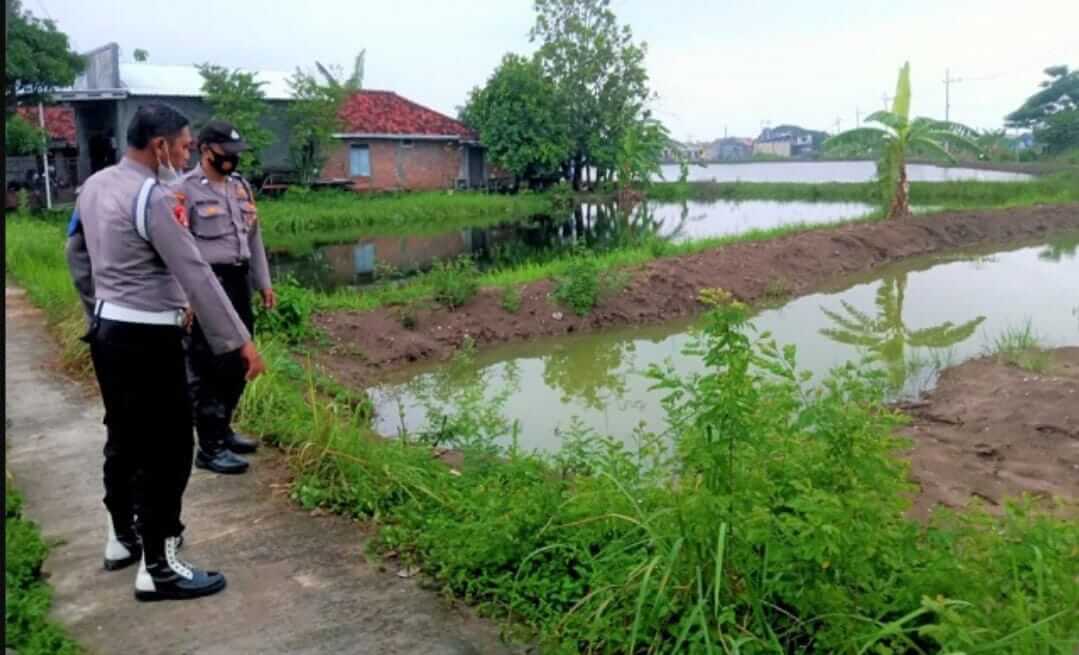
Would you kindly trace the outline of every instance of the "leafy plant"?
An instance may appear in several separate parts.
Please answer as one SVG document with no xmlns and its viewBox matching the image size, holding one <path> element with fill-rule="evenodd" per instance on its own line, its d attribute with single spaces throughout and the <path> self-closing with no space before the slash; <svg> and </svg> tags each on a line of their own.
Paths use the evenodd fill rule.
<svg viewBox="0 0 1079 655">
<path fill-rule="evenodd" d="M 1045 348 L 1043 342 L 1034 332 L 1031 321 L 1028 320 L 1024 325 L 1007 329 L 993 340 L 987 348 L 986 352 L 1001 362 L 1007 365 L 1038 373 L 1044 373 L 1049 367 L 1050 355 Z"/>
<path fill-rule="evenodd" d="M 279 338 L 290 344 L 298 344 L 313 337 L 315 333 L 311 320 L 314 310 L 314 302 L 309 292 L 297 283 L 295 279 L 289 277 L 274 284 L 279 304 L 272 310 L 265 310 L 256 304 L 256 330 L 261 333 Z"/>
<path fill-rule="evenodd" d="M 479 288 L 478 278 L 479 273 L 474 260 L 467 256 L 462 256 L 455 259 L 437 261 L 427 277 L 433 289 L 433 299 L 438 303 L 452 310 L 462 305 L 475 296 Z"/>
<path fill-rule="evenodd" d="M 501 305 L 507 312 L 515 314 L 520 310 L 522 302 L 522 296 L 520 288 L 513 286 L 508 286 L 504 288 L 501 299 Z"/>
<path fill-rule="evenodd" d="M 289 128 L 289 156 L 302 184 L 306 185 L 317 179 L 328 155 L 328 151 L 334 142 L 333 133 L 337 131 L 340 123 L 337 112 L 344 97 L 338 86 L 321 83 L 313 75 L 298 68 L 288 82 L 294 99 L 288 104 L 287 117 Z"/>
<path fill-rule="evenodd" d="M 556 285 L 553 295 L 558 300 L 566 305 L 576 313 L 581 316 L 587 315 L 596 305 L 606 287 L 606 279 L 600 266 L 596 259 L 583 250 L 578 250 L 570 261 L 562 275 L 557 278 Z"/>
<path fill-rule="evenodd" d="M 43 130 L 32 124 L 24 117 L 16 113 L 7 117 L 5 124 L 5 153 L 9 156 L 39 155 L 45 148 L 47 136 Z"/>
<path fill-rule="evenodd" d="M 887 218 L 894 218 L 910 215 L 909 183 L 907 178 L 906 161 L 908 156 L 915 155 L 955 162 L 955 157 L 947 150 L 948 145 L 979 154 L 981 148 L 971 139 L 977 135 L 974 130 L 960 124 L 924 118 L 910 118 L 911 91 L 910 86 L 910 67 L 908 62 L 900 70 L 892 110 L 876 112 L 867 117 L 865 121 L 879 125 L 857 128 L 829 138 L 823 147 L 834 152 L 856 150 L 880 153 L 878 176 L 887 208 Z"/>
</svg>

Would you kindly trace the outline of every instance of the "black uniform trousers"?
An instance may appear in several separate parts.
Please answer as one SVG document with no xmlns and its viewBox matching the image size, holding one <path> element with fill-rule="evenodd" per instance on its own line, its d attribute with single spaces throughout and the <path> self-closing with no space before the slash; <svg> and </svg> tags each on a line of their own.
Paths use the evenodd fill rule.
<svg viewBox="0 0 1079 655">
<path fill-rule="evenodd" d="M 193 323 L 188 350 L 190 389 L 200 449 L 209 454 L 215 453 L 223 448 L 224 439 L 232 432 L 231 420 L 246 386 L 246 366 L 238 350 L 222 355 L 214 355 L 196 316 Z M 248 276 L 249 267 L 246 263 L 234 265 L 213 265 L 212 269 L 238 315 L 250 332 L 254 334 L 254 316 L 251 301 L 251 287 Z"/>
<path fill-rule="evenodd" d="M 182 499 L 191 471 L 193 438 L 190 419 L 190 402 L 187 392 L 182 328 L 121 322 L 98 318 L 88 336 L 92 360 L 104 403 L 107 432 L 104 470 L 105 502 L 118 533 L 126 533 L 133 523 L 144 542 L 160 543 L 166 538 L 182 534 L 183 526 L 181 521 Z"/>
</svg>

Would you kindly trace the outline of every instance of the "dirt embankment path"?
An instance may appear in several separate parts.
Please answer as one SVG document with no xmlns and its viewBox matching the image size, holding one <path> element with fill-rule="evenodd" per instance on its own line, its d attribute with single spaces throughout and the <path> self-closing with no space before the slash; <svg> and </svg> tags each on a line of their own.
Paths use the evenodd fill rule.
<svg viewBox="0 0 1079 655">
<path fill-rule="evenodd" d="M 922 487 L 914 506 L 914 515 L 925 519 L 936 504 L 961 508 L 977 497 L 991 508 L 1000 505 L 1004 498 L 1028 493 L 1044 497 L 1057 497 L 1079 502 L 1079 348 L 1062 348 L 1051 352 L 1051 366 L 1041 375 L 1003 364 L 992 358 L 973 360 L 943 372 L 937 388 L 909 411 L 914 421 L 901 433 L 913 440 L 912 477 Z"/>
<path fill-rule="evenodd" d="M 827 228 L 766 241 L 737 244 L 697 254 L 657 260 L 633 270 L 624 290 L 607 298 L 588 316 L 578 317 L 551 298 L 553 283 L 545 280 L 525 286 L 520 310 L 513 314 L 502 308 L 500 291 L 486 290 L 454 312 L 434 307 L 417 311 L 413 329 L 403 327 L 398 308 L 385 308 L 368 312 L 337 312 L 318 316 L 315 323 L 329 335 L 332 345 L 320 360 L 344 384 L 364 386 L 392 371 L 417 362 L 449 358 L 468 337 L 478 346 L 629 325 L 653 324 L 690 316 L 702 310 L 697 294 L 702 288 L 721 287 L 746 303 L 777 295 L 803 295 L 845 274 L 870 270 L 898 260 L 962 248 L 1037 238 L 1056 231 L 1079 229 L 1079 205 L 1025 207 L 1010 210 L 957 212 L 890 221 Z"/>
</svg>

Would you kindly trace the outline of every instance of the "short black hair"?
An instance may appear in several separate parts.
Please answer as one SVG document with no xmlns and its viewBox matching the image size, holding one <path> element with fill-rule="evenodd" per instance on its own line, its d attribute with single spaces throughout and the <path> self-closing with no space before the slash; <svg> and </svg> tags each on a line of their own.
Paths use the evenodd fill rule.
<svg viewBox="0 0 1079 655">
<path fill-rule="evenodd" d="M 127 142 L 129 146 L 140 150 L 148 146 L 151 140 L 162 136 L 171 140 L 176 137 L 183 128 L 189 125 L 189 119 L 177 110 L 165 104 L 157 102 L 139 106 L 129 124 L 127 132 Z"/>
</svg>

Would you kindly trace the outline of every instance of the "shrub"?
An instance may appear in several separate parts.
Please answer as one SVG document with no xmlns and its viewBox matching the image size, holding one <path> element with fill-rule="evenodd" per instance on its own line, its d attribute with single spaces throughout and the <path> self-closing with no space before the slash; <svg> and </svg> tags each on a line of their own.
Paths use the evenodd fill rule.
<svg viewBox="0 0 1079 655">
<path fill-rule="evenodd" d="M 315 301 L 310 291 L 302 287 L 293 278 L 289 277 L 282 282 L 275 285 L 278 303 L 274 310 L 266 310 L 256 303 L 256 331 L 265 335 L 279 337 L 289 343 L 295 344 L 300 343 L 314 336 L 315 332 L 311 322 Z"/>
<path fill-rule="evenodd" d="M 602 296 L 615 290 L 626 283 L 624 275 L 607 270 L 603 270 L 595 258 L 583 249 L 579 249 L 574 254 L 562 275 L 557 278 L 554 297 L 567 306 L 580 316 L 587 315 L 598 303 Z"/>
<path fill-rule="evenodd" d="M 433 291 L 433 299 L 438 303 L 452 310 L 462 305 L 475 296 L 479 287 L 478 279 L 479 273 L 473 258 L 463 256 L 452 260 L 436 262 L 432 270 L 428 275 Z"/>
<path fill-rule="evenodd" d="M 501 307 L 510 313 L 516 314 L 520 309 L 522 301 L 522 297 L 521 290 L 515 286 L 507 286 L 503 291 L 501 301 Z"/>
</svg>

